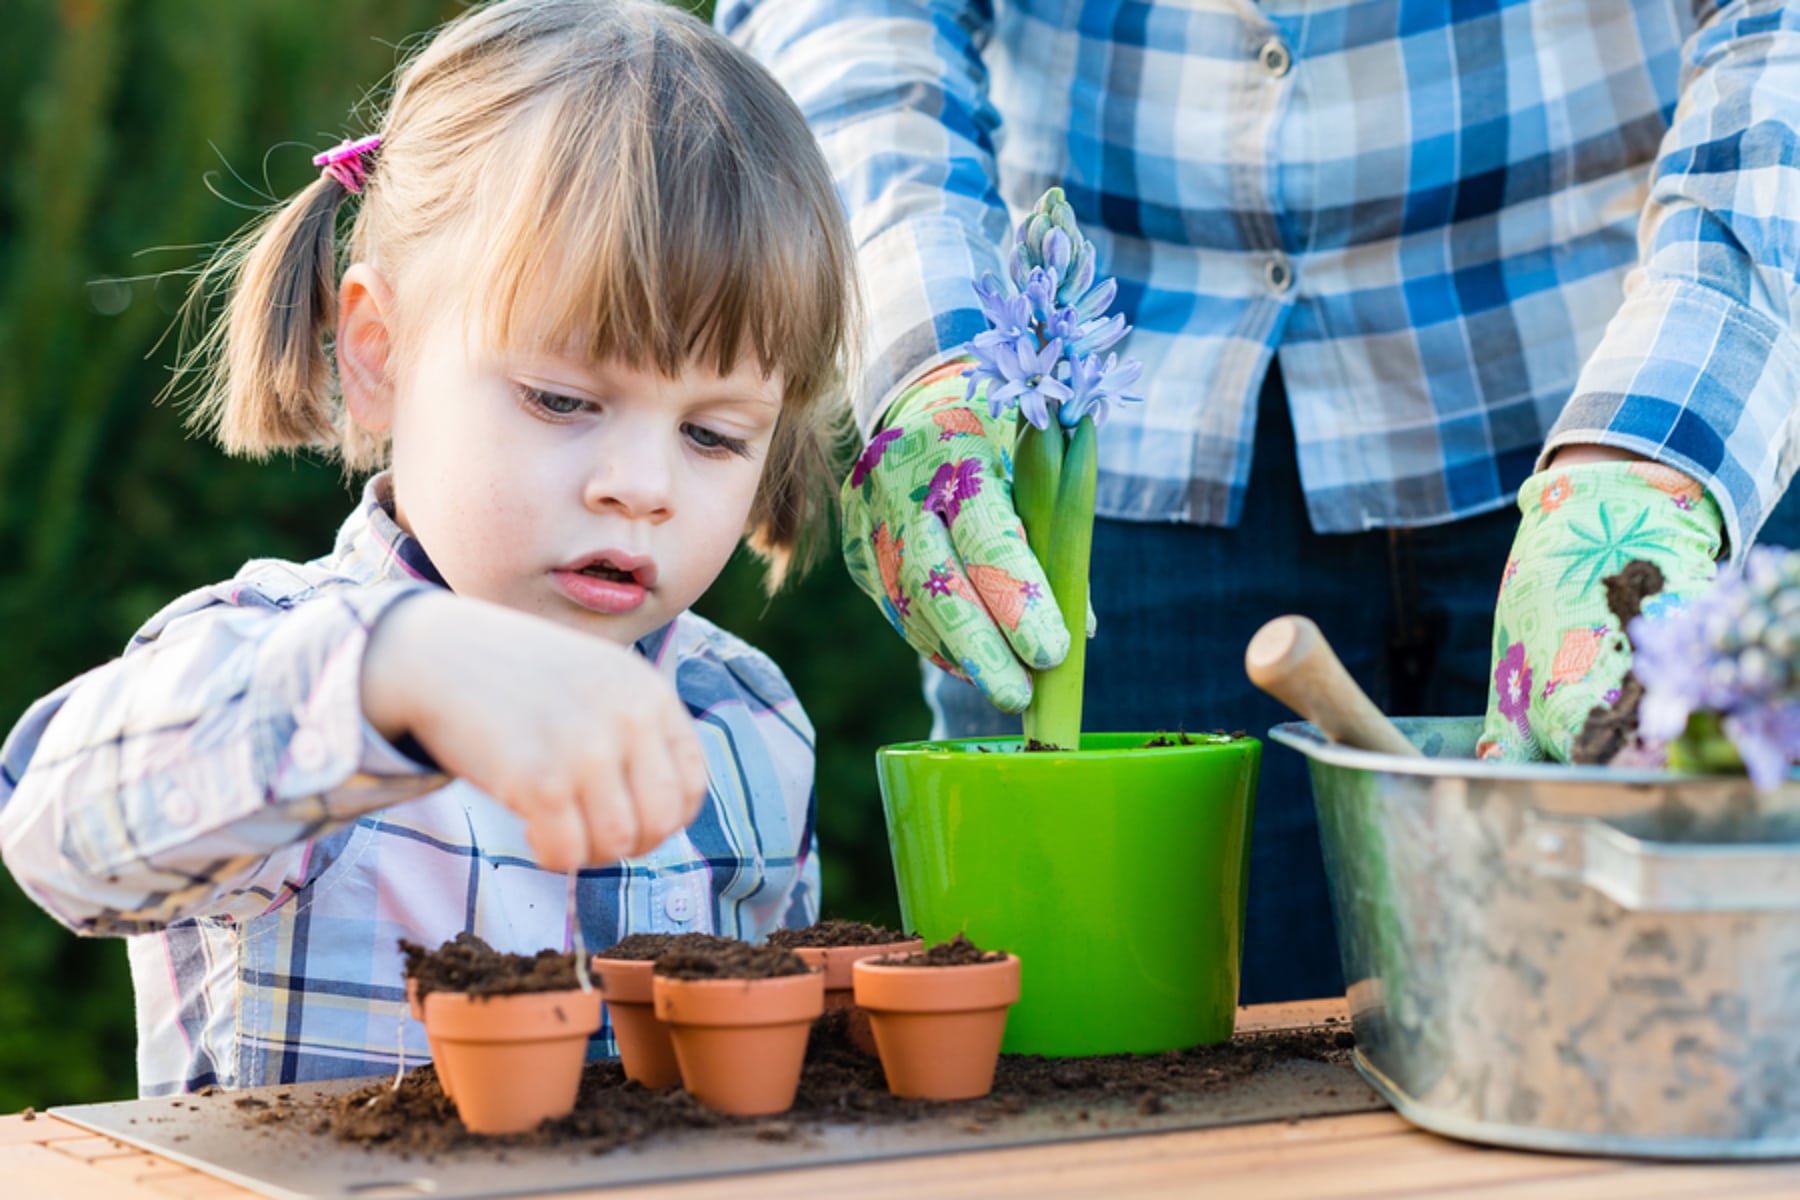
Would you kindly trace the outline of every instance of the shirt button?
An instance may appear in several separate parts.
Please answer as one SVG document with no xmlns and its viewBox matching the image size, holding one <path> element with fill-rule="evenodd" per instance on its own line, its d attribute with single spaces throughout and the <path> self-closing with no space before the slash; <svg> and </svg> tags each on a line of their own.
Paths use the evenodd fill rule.
<svg viewBox="0 0 1800 1200">
<path fill-rule="evenodd" d="M 692 895 L 686 890 L 670 892 L 665 898 L 663 907 L 666 914 L 673 921 L 685 924 L 692 920 L 694 915 L 694 903 Z"/>
<path fill-rule="evenodd" d="M 1269 289 L 1276 294 L 1283 294 L 1290 290 L 1294 281 L 1294 273 L 1292 268 L 1284 257 L 1278 255 L 1272 257 L 1265 263 L 1264 270 L 1265 281 Z"/>
<path fill-rule="evenodd" d="M 1292 63 L 1290 51 L 1279 39 L 1272 38 L 1262 45 L 1258 55 L 1260 63 L 1271 76 L 1278 78 L 1284 76 L 1290 68 Z"/>
<path fill-rule="evenodd" d="M 294 734 L 289 745 L 290 762 L 302 771 L 309 772 L 320 770 L 326 765 L 327 751 L 323 738 L 313 730 L 301 729 Z"/>
</svg>

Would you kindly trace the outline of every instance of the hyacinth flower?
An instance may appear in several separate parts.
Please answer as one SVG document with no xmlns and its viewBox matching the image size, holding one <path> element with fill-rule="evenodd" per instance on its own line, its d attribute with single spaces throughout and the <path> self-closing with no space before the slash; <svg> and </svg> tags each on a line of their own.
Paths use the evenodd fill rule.
<svg viewBox="0 0 1800 1200">
<path fill-rule="evenodd" d="M 1107 313 L 1118 291 L 1114 279 L 1096 280 L 1096 250 L 1081 233 L 1061 188 L 1051 188 L 1018 227 L 1005 282 L 988 272 L 974 287 L 990 328 L 965 346 L 975 363 L 966 372 L 970 400 L 984 387 L 991 416 L 1014 410 L 1020 423 L 1014 454 L 1013 498 L 1031 550 L 1043 566 L 1070 638 L 1070 651 L 1059 665 L 1033 672 L 1031 701 L 1022 716 L 1027 745 L 1068 750 L 1079 749 L 1091 548 L 1097 473 L 1096 434 L 1114 404 L 1142 399 L 1131 391 L 1142 365 L 1109 352 L 1130 330 L 1123 317 Z"/>
<path fill-rule="evenodd" d="M 1791 763 L 1800 762 L 1800 553 L 1775 546 L 1750 550 L 1740 570 L 1726 569 L 1711 590 L 1662 616 L 1640 616 L 1628 626 L 1634 650 L 1632 672 L 1645 690 L 1639 709 L 1639 734 L 1647 741 L 1665 743 L 1669 767 L 1701 771 L 1747 771 L 1758 790 L 1779 788 Z"/>
</svg>

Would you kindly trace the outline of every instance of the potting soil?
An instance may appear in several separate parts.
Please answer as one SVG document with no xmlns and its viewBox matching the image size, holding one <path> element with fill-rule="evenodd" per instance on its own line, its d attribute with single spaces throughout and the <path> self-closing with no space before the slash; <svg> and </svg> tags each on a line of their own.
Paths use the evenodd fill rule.
<svg viewBox="0 0 1800 1200">
<path fill-rule="evenodd" d="M 912 940 L 914 936 L 862 922 L 838 919 L 828 919 L 800 929 L 778 929 L 768 935 L 767 944 L 788 948 L 822 948 L 881 945 Z"/>
<path fill-rule="evenodd" d="M 1580 764 L 1608 764 L 1623 751 L 1638 746 L 1639 709 L 1644 689 L 1633 673 L 1628 673 L 1622 682 L 1616 697 L 1610 704 L 1593 708 L 1571 745 L 1570 760 Z M 1646 560 L 1632 560 L 1617 574 L 1603 578 L 1609 608 L 1624 630 L 1642 612 L 1643 601 L 1663 590 L 1665 579 L 1658 566 Z"/>
<path fill-rule="evenodd" d="M 404 958 L 403 977 L 416 981 L 420 998 L 433 991 L 459 992 L 474 996 L 487 996 L 572 989 L 579 986 L 572 953 L 543 950 L 532 956 L 498 952 L 477 935 L 465 932 L 433 951 L 402 938 L 400 944 Z"/>
<path fill-rule="evenodd" d="M 758 979 L 807 973 L 810 969 L 793 951 L 766 944 L 756 945 L 723 938 L 718 946 L 685 944 L 656 957 L 654 974 L 685 980 L 730 979 Z"/>
<path fill-rule="evenodd" d="M 760 1119 L 759 1137 L 780 1136 L 785 1128 L 826 1123 L 881 1124 L 916 1121 L 948 1112 L 977 1125 L 1051 1103 L 1066 1108 L 1125 1099 L 1141 1114 L 1156 1114 L 1176 1094 L 1217 1089 L 1278 1063 L 1299 1059 L 1347 1065 L 1355 1039 L 1346 1028 L 1330 1028 L 1247 1036 L 1222 1045 L 1147 1056 L 1120 1055 L 1067 1059 L 1006 1055 L 999 1060 L 993 1093 L 978 1100 L 945 1103 L 898 1098 L 888 1092 L 879 1062 L 856 1049 L 847 1038 L 847 1010 L 829 1010 L 814 1027 L 794 1108 L 776 1120 Z M 429 1063 L 408 1073 L 397 1090 L 385 1080 L 315 1105 L 280 1101 L 249 1114 L 251 1122 L 293 1121 L 337 1140 L 422 1156 L 478 1146 L 578 1147 L 599 1153 L 671 1131 L 756 1126 L 759 1119 L 730 1117 L 704 1108 L 678 1087 L 650 1091 L 628 1081 L 614 1061 L 587 1064 L 575 1112 L 524 1134 L 496 1137 L 467 1133 Z"/>
<path fill-rule="evenodd" d="M 651 1092 L 626 1081 L 616 1063 L 590 1063 L 575 1112 L 523 1136 L 484 1137 L 467 1134 L 427 1065 L 401 1079 L 344 1080 L 58 1108 L 55 1116 L 285 1200 L 428 1193 L 447 1200 L 636 1185 L 729 1174 L 1381 1110 L 1387 1106 L 1352 1068 L 1350 1031 L 1339 1019 L 1308 1030 L 1243 1035 L 1226 1045 L 1158 1055 L 1053 1060 L 1003 1055 L 992 1094 L 979 1100 L 939 1103 L 895 1099 L 886 1090 L 878 1063 L 846 1045 L 842 1013 L 828 1013 L 814 1035 L 794 1109 L 776 1117 L 736 1118 L 710 1113 L 677 1087 Z"/>
<path fill-rule="evenodd" d="M 638 933 L 629 935 L 613 945 L 596 951 L 597 955 L 604 958 L 635 961 L 653 960 L 667 953 L 684 949 L 714 948 L 736 943 L 736 939 L 703 933 L 670 934 L 666 933 Z"/>
<path fill-rule="evenodd" d="M 986 951 L 972 943 L 964 934 L 960 933 L 948 941 L 933 945 L 920 952 L 889 960 L 890 965 L 912 967 L 948 967 L 1005 961 L 1006 953 Z"/>
</svg>

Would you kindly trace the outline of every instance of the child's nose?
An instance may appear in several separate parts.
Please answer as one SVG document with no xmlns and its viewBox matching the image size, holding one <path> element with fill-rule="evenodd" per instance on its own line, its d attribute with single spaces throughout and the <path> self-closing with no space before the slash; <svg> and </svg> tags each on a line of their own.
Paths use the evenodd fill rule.
<svg viewBox="0 0 1800 1200">
<path fill-rule="evenodd" d="M 670 450 L 652 436 L 611 439 L 594 464 L 585 486 L 584 503 L 592 511 L 614 510 L 635 518 L 663 519 L 672 513 L 674 473 Z"/>
</svg>

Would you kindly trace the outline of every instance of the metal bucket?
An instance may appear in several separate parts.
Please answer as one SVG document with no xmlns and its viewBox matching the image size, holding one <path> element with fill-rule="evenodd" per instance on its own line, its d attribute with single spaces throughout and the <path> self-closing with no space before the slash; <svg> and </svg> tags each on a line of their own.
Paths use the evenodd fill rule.
<svg viewBox="0 0 1800 1200">
<path fill-rule="evenodd" d="M 1357 750 L 1331 743 L 1309 722 L 1279 725 L 1270 736 L 1308 757 L 1362 1074 L 1409 1120 L 1435 1132 L 1476 1141 L 1545 1150 L 1683 1158 L 1800 1157 L 1800 779 L 1762 796 L 1744 779 L 1588 767 L 1489 764 L 1472 759 L 1480 718 L 1396 720 L 1425 760 Z"/>
</svg>

